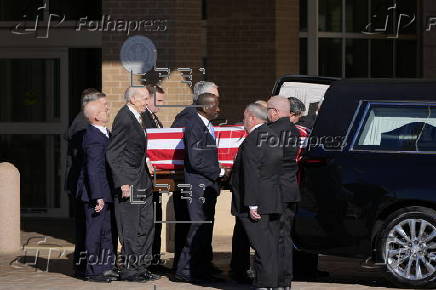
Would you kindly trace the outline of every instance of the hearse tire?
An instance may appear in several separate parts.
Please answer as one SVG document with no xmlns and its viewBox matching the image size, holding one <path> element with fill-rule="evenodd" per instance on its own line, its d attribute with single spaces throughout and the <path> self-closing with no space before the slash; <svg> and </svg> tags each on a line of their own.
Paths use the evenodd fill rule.
<svg viewBox="0 0 436 290">
<path fill-rule="evenodd" d="M 377 251 L 381 254 L 382 259 L 385 263 L 385 270 L 386 278 L 399 287 L 406 288 L 436 289 L 436 211 L 429 208 L 418 206 L 413 206 L 400 209 L 389 215 L 382 228 L 379 235 Z"/>
</svg>

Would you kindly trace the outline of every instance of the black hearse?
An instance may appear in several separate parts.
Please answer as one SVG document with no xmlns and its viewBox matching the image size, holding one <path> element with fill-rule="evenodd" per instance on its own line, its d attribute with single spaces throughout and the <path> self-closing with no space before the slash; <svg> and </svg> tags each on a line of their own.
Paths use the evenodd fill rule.
<svg viewBox="0 0 436 290">
<path fill-rule="evenodd" d="M 305 251 L 330 255 L 360 258 L 386 268 L 387 277 L 400 286 L 417 288 L 434 287 L 436 283 L 436 82 L 421 80 L 339 80 L 335 79 L 286 76 L 278 80 L 272 94 L 295 94 L 310 104 L 312 95 L 324 95 L 322 103 L 312 130 L 302 162 L 302 201 L 299 205 L 295 227 L 295 246 Z M 308 90 L 303 90 L 304 84 L 310 85 Z M 297 89 L 292 88 L 297 83 Z"/>
</svg>

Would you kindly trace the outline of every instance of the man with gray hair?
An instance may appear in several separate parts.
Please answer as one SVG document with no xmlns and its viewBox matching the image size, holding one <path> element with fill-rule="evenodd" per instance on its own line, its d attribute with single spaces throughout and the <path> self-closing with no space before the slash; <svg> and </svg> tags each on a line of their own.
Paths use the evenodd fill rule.
<svg viewBox="0 0 436 290">
<path fill-rule="evenodd" d="M 248 237 L 236 213 L 237 202 L 233 208 L 235 212 L 231 211 L 235 216 L 235 223 L 232 238 L 232 253 L 230 267 L 231 268 L 230 277 L 234 280 L 240 283 L 246 283 L 251 282 L 251 276 L 248 271 L 250 270 L 250 245 Z M 254 118 L 253 119 L 243 117 L 245 122 L 252 120 L 258 125 L 262 125 L 268 121 L 266 101 L 256 101 L 256 102 L 249 104 L 246 109 Z M 231 180 L 237 189 L 239 178 L 233 174 Z M 239 170 L 233 166 L 234 172 Z M 244 127 L 251 127 L 247 124 L 244 124 Z"/>
<path fill-rule="evenodd" d="M 290 103 L 290 121 L 295 124 L 295 123 L 299 122 L 300 118 L 302 117 L 304 112 L 305 112 L 306 108 L 303 102 L 300 100 L 294 97 L 289 97 L 288 99 Z"/>
<path fill-rule="evenodd" d="M 88 120 L 84 117 L 83 109 L 88 103 L 97 101 L 103 105 L 108 113 L 109 109 L 107 103 L 106 95 L 94 88 L 88 88 L 82 91 L 81 98 L 82 109 L 76 116 L 64 135 L 65 140 L 68 142 L 68 146 L 66 159 L 65 178 L 65 182 L 64 187 L 72 199 L 74 211 L 75 223 L 75 248 L 73 260 L 75 277 L 83 277 L 86 269 L 86 265 L 84 261 L 79 259 L 81 252 L 85 251 L 85 233 L 86 229 L 85 218 L 85 214 L 83 210 L 82 202 L 78 196 L 77 185 L 83 162 L 84 153 L 83 152 L 82 143 L 85 132 L 89 125 Z"/>
<path fill-rule="evenodd" d="M 296 156 L 298 149 L 299 133 L 295 126 L 290 120 L 291 103 L 286 97 L 278 96 L 274 96 L 269 99 L 267 104 L 269 122 L 269 127 L 274 133 L 280 137 L 279 141 L 284 143 L 279 146 L 283 152 L 283 156 L 279 165 L 281 171 L 279 181 L 283 214 L 280 219 L 280 234 L 278 244 L 278 250 L 279 264 L 278 268 L 279 280 L 279 287 L 290 287 L 293 277 L 293 270 L 292 257 L 293 245 L 291 237 L 291 229 L 296 208 L 296 203 L 300 201 L 300 194 L 296 176 L 298 169 L 296 161 Z"/>
<path fill-rule="evenodd" d="M 105 106 L 107 112 L 109 112 L 108 101 L 107 103 L 106 95 L 94 88 L 88 88 L 82 91 L 81 98 L 82 110 L 76 116 L 65 134 L 65 138 L 68 143 L 67 159 L 66 166 L 66 181 L 65 188 L 70 194 L 75 195 L 75 191 L 77 179 L 78 170 L 82 164 L 81 159 L 81 152 L 82 137 L 84 132 L 88 127 L 89 123 L 83 113 L 83 109 L 89 102 L 98 101 Z"/>
<path fill-rule="evenodd" d="M 114 120 L 112 137 L 107 148 L 107 160 L 112 170 L 114 188 L 118 190 L 114 199 L 116 220 L 122 247 L 121 254 L 124 259 L 124 263 L 120 270 L 120 279 L 125 281 L 142 282 L 159 279 L 160 277 L 151 273 L 147 270 L 152 258 L 152 246 L 154 234 L 154 227 L 152 193 L 152 182 L 146 166 L 146 159 L 147 139 L 146 132 L 141 115 L 145 110 L 150 97 L 148 90 L 144 87 L 129 87 L 126 91 L 124 97 L 127 104 L 121 108 Z"/>
<path fill-rule="evenodd" d="M 243 227 L 238 231 L 244 231 L 249 242 L 256 252 L 254 264 L 254 288 L 259 289 L 274 288 L 279 286 L 278 273 L 278 241 L 280 225 L 280 216 L 282 212 L 281 197 L 281 191 L 279 185 L 279 181 L 281 170 L 280 165 L 284 151 L 278 146 L 272 145 L 269 140 L 275 141 L 279 137 L 265 124 L 267 113 L 262 105 L 253 103 L 247 106 L 244 112 L 244 126 L 248 134 L 240 147 L 233 166 L 230 182 L 232 193 L 232 206 L 231 213 L 237 218 L 237 227 Z M 240 272 L 233 272 L 232 277 L 238 274 L 245 275 Z M 232 249 L 234 255 L 237 249 Z M 234 266 L 231 271 L 236 271 Z M 243 259 L 247 259 L 246 255 Z"/>
<path fill-rule="evenodd" d="M 198 98 L 201 94 L 208 93 L 214 94 L 215 96 L 219 97 L 218 87 L 215 83 L 206 81 L 199 81 L 194 85 L 193 92 L 193 101 L 192 105 L 196 105 Z M 197 111 L 195 107 L 186 107 L 176 116 L 171 128 L 185 128 L 188 123 L 191 117 L 196 115 Z"/>
</svg>

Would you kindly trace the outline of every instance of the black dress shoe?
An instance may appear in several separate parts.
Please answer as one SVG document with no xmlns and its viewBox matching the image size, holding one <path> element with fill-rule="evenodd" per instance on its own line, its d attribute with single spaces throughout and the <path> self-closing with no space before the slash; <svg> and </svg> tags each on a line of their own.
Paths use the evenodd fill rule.
<svg viewBox="0 0 436 290">
<path fill-rule="evenodd" d="M 74 272 L 73 276 L 78 279 L 84 280 L 88 280 L 87 279 L 86 275 L 82 272 Z"/>
<path fill-rule="evenodd" d="M 177 275 L 170 275 L 169 280 L 173 282 L 180 283 L 192 283 L 193 281 L 194 280 L 190 277 L 181 276 Z"/>
<path fill-rule="evenodd" d="M 193 277 L 188 277 L 176 275 L 170 277 L 170 281 L 174 282 L 183 283 L 201 284 L 208 283 L 216 283 L 223 282 L 226 280 L 225 279 L 211 275 L 204 275 Z"/>
<path fill-rule="evenodd" d="M 146 279 L 143 275 L 142 275 L 137 274 L 135 275 L 121 278 L 120 280 L 123 281 L 132 282 L 145 283 L 151 280 Z"/>
<path fill-rule="evenodd" d="M 161 277 L 160 275 L 154 274 L 147 270 L 146 270 L 144 274 L 142 274 L 142 275 L 146 280 L 151 281 L 159 280 Z"/>
<path fill-rule="evenodd" d="M 213 263 L 209 263 L 209 265 L 207 267 L 207 272 L 211 273 L 212 274 L 221 274 L 223 271 L 214 264 Z"/>
<path fill-rule="evenodd" d="M 109 278 L 102 275 L 98 275 L 100 276 L 89 276 L 85 279 L 90 282 L 106 283 L 110 283 L 112 280 Z"/>
<path fill-rule="evenodd" d="M 103 273 L 104 278 L 105 277 L 106 277 L 112 281 L 116 281 L 119 280 L 119 273 L 118 273 L 113 270 L 108 270 Z"/>
<path fill-rule="evenodd" d="M 251 284 L 253 280 L 253 279 L 248 276 L 247 273 L 242 272 L 238 272 L 230 271 L 229 273 L 229 277 L 233 280 L 240 284 Z"/>
<path fill-rule="evenodd" d="M 148 267 L 149 270 L 155 273 L 163 274 L 167 274 L 171 272 L 171 269 L 168 268 L 160 264 L 155 264 L 157 265 L 152 265 Z"/>
</svg>

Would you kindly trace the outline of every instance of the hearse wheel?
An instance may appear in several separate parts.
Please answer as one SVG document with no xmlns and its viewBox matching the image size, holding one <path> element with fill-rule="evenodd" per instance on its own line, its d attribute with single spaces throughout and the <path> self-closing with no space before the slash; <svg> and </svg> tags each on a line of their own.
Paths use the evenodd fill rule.
<svg viewBox="0 0 436 290">
<path fill-rule="evenodd" d="M 386 265 L 386 274 L 388 279 L 398 286 L 410 288 L 434 288 L 436 285 L 436 211 L 428 208 L 415 206 L 401 209 L 393 213 L 387 218 L 380 235 L 378 251 L 379 250 Z"/>
</svg>

